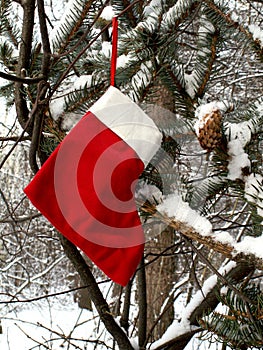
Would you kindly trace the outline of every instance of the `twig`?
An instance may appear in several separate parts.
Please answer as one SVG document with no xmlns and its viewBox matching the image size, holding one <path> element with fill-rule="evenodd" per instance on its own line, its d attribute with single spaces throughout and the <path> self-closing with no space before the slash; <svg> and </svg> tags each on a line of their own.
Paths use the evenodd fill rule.
<svg viewBox="0 0 263 350">
<path fill-rule="evenodd" d="M 19 142 L 26 141 L 31 139 L 31 137 L 27 136 L 23 136 L 22 138 L 19 136 L 8 136 L 4 137 L 0 137 L 0 142 L 14 141 L 16 142 L 19 138 Z"/>
<path fill-rule="evenodd" d="M 43 80 L 43 76 L 41 75 L 37 77 L 33 77 L 33 78 L 28 77 L 22 78 L 24 77 L 17 76 L 0 71 L 0 77 L 7 80 L 15 82 L 17 82 L 29 85 L 31 84 L 35 84 L 42 80 Z"/>
</svg>

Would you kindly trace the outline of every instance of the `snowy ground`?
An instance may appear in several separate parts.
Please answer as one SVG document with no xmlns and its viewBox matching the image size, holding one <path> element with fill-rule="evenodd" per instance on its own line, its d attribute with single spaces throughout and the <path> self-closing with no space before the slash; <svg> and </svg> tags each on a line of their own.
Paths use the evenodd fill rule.
<svg viewBox="0 0 263 350">
<path fill-rule="evenodd" d="M 76 304 L 69 308 L 57 305 L 50 306 L 41 304 L 30 307 L 18 312 L 13 311 L 4 317 L 1 314 L 3 332 L 0 336 L 0 350 L 37 350 L 52 349 L 56 350 L 61 349 L 74 350 L 72 349 L 91 350 L 105 350 L 107 346 L 95 344 L 103 329 L 103 325 L 99 324 L 98 320 L 90 321 L 94 317 L 93 313 L 87 310 L 81 310 Z M 199 339 L 195 338 L 184 350 L 221 350 L 221 345 L 216 343 L 212 344 L 205 342 L 201 344 Z M 80 339 L 89 339 L 94 341 L 88 345 Z M 98 328 L 97 337 L 94 335 L 94 326 Z M 79 340 L 71 340 L 71 344 L 65 339 L 68 337 Z"/>
<path fill-rule="evenodd" d="M 76 306 L 70 309 L 63 306 L 60 309 L 58 304 L 58 307 L 40 306 L 31 307 L 18 312 L 11 312 L 2 319 L 3 334 L 0 335 L 0 350 L 8 350 L 51 349 L 94 349 L 94 343 L 86 348 L 83 341 L 72 341 L 73 345 L 69 345 L 68 340 L 63 340 L 63 335 L 66 339 L 67 335 L 75 339 L 89 339 L 93 330 L 94 323 L 87 321 L 94 317 L 90 311 L 80 309 Z"/>
</svg>

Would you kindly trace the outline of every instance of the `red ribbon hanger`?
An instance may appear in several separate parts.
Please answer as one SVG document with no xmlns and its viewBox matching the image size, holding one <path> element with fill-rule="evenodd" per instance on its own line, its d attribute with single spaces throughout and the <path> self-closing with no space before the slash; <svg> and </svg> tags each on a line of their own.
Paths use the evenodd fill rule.
<svg viewBox="0 0 263 350">
<path fill-rule="evenodd" d="M 117 50 L 118 32 L 118 21 L 117 17 L 113 17 L 112 20 L 112 48 L 111 67 L 111 77 L 110 84 L 111 86 L 115 86 L 115 79 L 117 60 Z"/>
</svg>

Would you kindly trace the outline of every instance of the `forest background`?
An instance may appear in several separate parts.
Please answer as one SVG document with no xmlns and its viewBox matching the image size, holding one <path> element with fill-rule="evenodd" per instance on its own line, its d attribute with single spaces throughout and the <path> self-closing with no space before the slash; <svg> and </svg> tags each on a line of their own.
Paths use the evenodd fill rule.
<svg viewBox="0 0 263 350">
<path fill-rule="evenodd" d="M 225 1 L 209 0 L 201 1 L 179 0 L 126 1 L 72 0 L 68 1 L 0 0 L 0 92 L 2 101 L 0 144 L 1 149 L 0 170 L 1 181 L 0 196 L 0 256 L 1 348 L 50 349 L 171 349 L 263 349 L 262 242 L 263 191 L 262 154 L 263 89 L 263 65 L 262 1 L 237 0 Z M 66 134 L 109 86 L 111 49 L 111 16 L 119 15 L 119 32 L 116 86 L 145 110 L 163 133 L 162 148 L 142 175 L 137 186 L 138 209 L 146 236 L 145 255 L 134 277 L 125 289 L 113 283 L 41 216 L 24 195 L 23 189 Z"/>
</svg>

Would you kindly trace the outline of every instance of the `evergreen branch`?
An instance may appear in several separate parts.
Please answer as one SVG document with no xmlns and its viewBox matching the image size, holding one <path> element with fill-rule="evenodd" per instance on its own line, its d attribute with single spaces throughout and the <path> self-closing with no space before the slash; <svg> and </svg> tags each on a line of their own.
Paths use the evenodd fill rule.
<svg viewBox="0 0 263 350">
<path fill-rule="evenodd" d="M 218 35 L 217 31 L 213 34 L 210 47 L 210 56 L 208 60 L 208 62 L 206 62 L 206 70 L 203 76 L 201 84 L 200 84 L 196 94 L 197 97 L 199 97 L 203 96 L 207 84 L 211 75 L 212 70 L 214 62 L 216 58 L 216 46 L 218 39 Z"/>
<path fill-rule="evenodd" d="M 188 225 L 180 221 L 174 220 L 167 215 L 157 211 L 155 206 L 149 202 L 145 202 L 140 208 L 141 211 L 151 215 L 151 216 L 168 225 L 178 232 L 180 232 L 184 236 L 192 240 L 204 245 L 209 248 L 221 254 L 227 258 L 237 262 L 242 261 L 253 262 L 258 269 L 263 269 L 263 260 L 259 258 L 252 253 L 247 254 L 243 253 L 236 254 L 234 250 L 233 246 L 227 243 L 223 243 L 219 241 L 213 236 L 203 236 L 198 232 L 194 229 Z"/>
<path fill-rule="evenodd" d="M 52 57 L 58 58 L 61 57 L 66 56 L 75 51 L 77 47 L 81 46 L 80 45 L 87 36 L 91 29 L 95 24 L 98 20 L 105 7 L 107 6 L 110 1 L 111 0 L 106 0 L 102 7 L 101 7 L 99 11 L 95 17 L 93 21 L 84 32 L 83 34 L 77 42 L 72 48 L 67 51 L 63 53 L 56 54 L 52 54 Z"/>
<path fill-rule="evenodd" d="M 232 19 L 230 14 L 227 14 L 221 11 L 221 10 L 215 3 L 210 0 L 204 0 L 204 1 L 207 5 L 209 7 L 218 14 L 222 18 L 232 27 L 235 28 L 245 35 L 249 40 L 253 42 L 256 47 L 261 58 L 263 54 L 263 50 L 261 47 L 259 42 L 253 38 L 253 37 L 252 33 L 239 23 L 235 21 Z"/>
<path fill-rule="evenodd" d="M 80 6 L 73 6 L 72 15 L 73 16 L 68 15 L 65 20 L 66 22 L 67 21 L 68 28 L 70 25 L 69 21 L 68 23 L 67 18 L 68 17 L 70 17 L 70 22 L 75 24 L 69 29 L 69 32 L 63 34 L 63 30 L 67 30 L 68 29 L 63 26 L 61 26 L 61 30 L 62 34 L 66 40 L 64 41 L 61 35 L 58 32 L 60 42 L 62 43 L 59 48 L 58 53 L 61 54 L 72 41 L 73 37 L 75 36 L 82 24 L 89 10 L 93 3 L 93 0 L 88 0 L 90 1 L 83 1 L 83 4 L 77 4 Z M 82 5 L 84 7 L 81 9 Z M 80 40 L 77 42 L 80 43 Z"/>
<path fill-rule="evenodd" d="M 132 11 L 131 12 L 131 7 L 129 1 L 127 0 L 122 0 L 121 2 L 123 6 L 123 8 L 128 9 L 125 11 L 130 22 L 132 27 L 135 27 L 136 25 L 136 19 Z"/>
<path fill-rule="evenodd" d="M 67 68 L 60 77 L 54 86 L 49 96 L 50 99 L 52 96 L 63 81 L 67 76 L 75 64 L 86 51 L 101 35 L 104 32 L 111 26 L 111 23 L 107 23 L 96 36 L 80 51 L 73 61 L 69 64 Z M 123 10 L 123 11 L 119 13 L 118 17 L 125 13 L 129 8 L 133 6 L 141 0 L 136 0 L 128 6 L 129 7 Z"/>
<path fill-rule="evenodd" d="M 11 25 L 10 20 L 10 12 L 12 4 L 12 0 L 4 0 L 6 1 L 1 1 L 0 8 L 0 33 L 3 34 L 1 33 L 7 34 L 11 40 L 13 44 L 17 48 L 19 43 L 19 39 L 17 37 L 18 30 L 16 26 L 15 25 Z"/>
<path fill-rule="evenodd" d="M 194 12 L 194 17 L 197 13 L 200 7 L 200 3 L 199 1 L 187 0 L 180 0 L 176 2 L 176 3 L 169 11 L 165 17 L 164 15 L 161 25 L 161 30 L 165 32 L 170 32 L 174 33 L 176 28 L 181 24 L 183 20 L 184 20 L 191 15 L 190 14 Z"/>
<path fill-rule="evenodd" d="M 9 36 L 12 42 L 15 46 L 17 49 L 19 45 L 19 43 L 18 39 L 16 35 L 18 33 L 14 32 L 16 31 L 16 26 L 12 26 L 7 18 L 6 19 L 6 29 Z"/>
<path fill-rule="evenodd" d="M 218 312 L 214 312 L 214 315 L 216 315 L 228 320 L 230 320 L 237 321 L 240 317 L 243 318 L 250 319 L 250 315 L 244 312 L 237 310 L 235 310 L 235 315 L 226 315 Z M 259 313 L 253 313 L 253 316 L 258 320 L 262 320 L 263 318 L 263 310 L 259 310 Z"/>
<path fill-rule="evenodd" d="M 218 280 L 217 284 L 208 292 L 192 311 L 189 320 L 190 325 L 195 326 L 199 326 L 199 321 L 204 315 L 209 313 L 216 308 L 219 303 L 218 296 L 222 287 L 222 281 Z M 195 327 L 194 329 L 186 332 L 174 338 L 159 346 L 155 347 L 155 350 L 183 350 L 191 339 L 193 335 L 203 330 L 199 327 L 197 328 Z M 227 273 L 223 275 L 224 279 L 232 282 L 230 283 L 235 284 L 241 281 L 246 277 L 250 275 L 253 270 L 254 272 L 254 265 L 243 262 L 239 262 L 236 266 Z"/>
<path fill-rule="evenodd" d="M 169 65 L 167 68 L 166 66 L 166 72 L 169 76 L 173 82 L 181 96 L 186 100 L 184 101 L 190 101 L 192 100 L 190 96 L 187 93 L 181 82 L 176 76 L 170 67 Z"/>
</svg>

